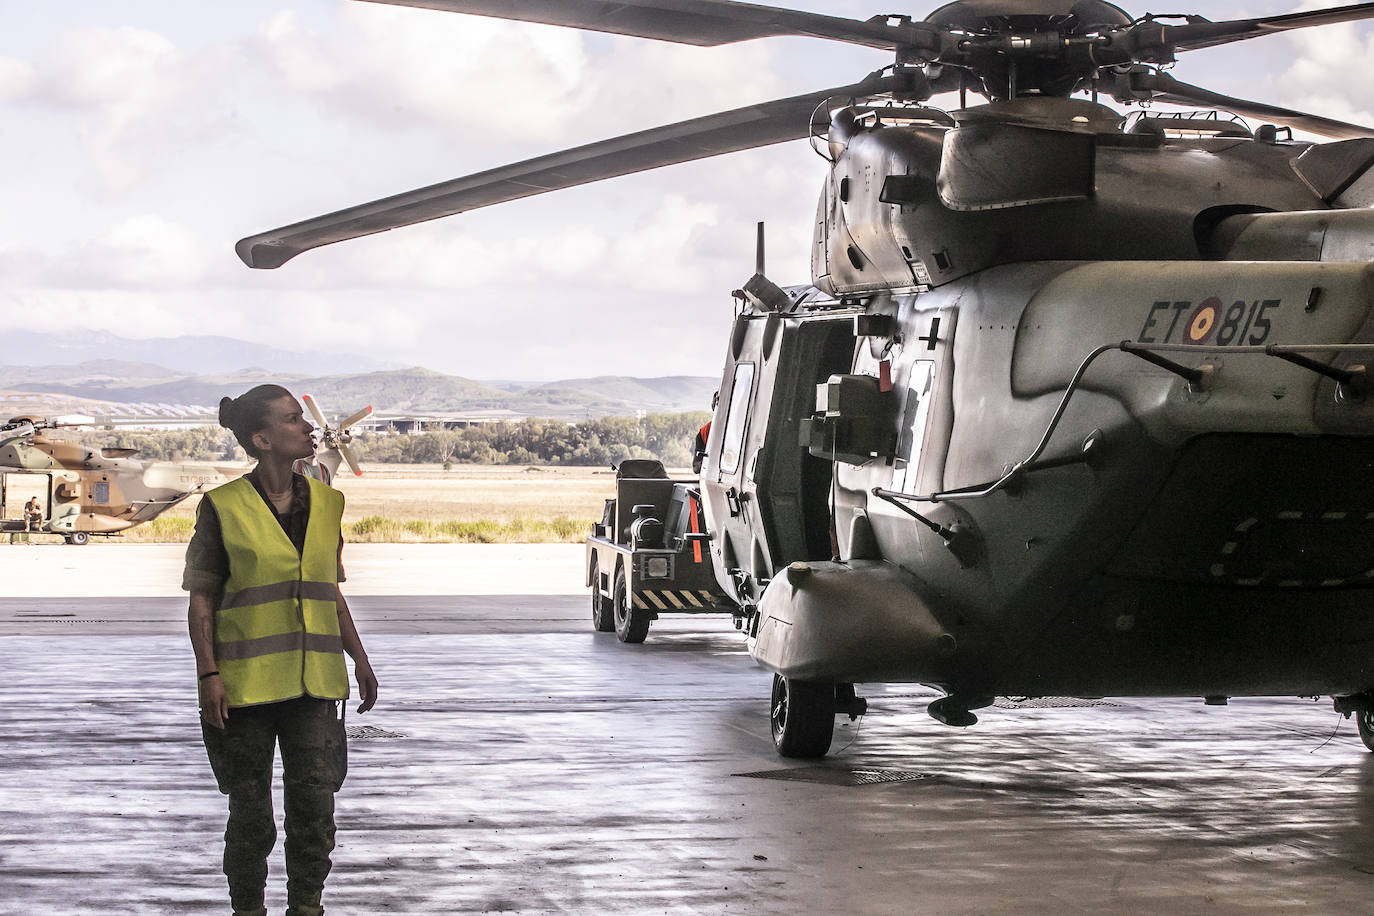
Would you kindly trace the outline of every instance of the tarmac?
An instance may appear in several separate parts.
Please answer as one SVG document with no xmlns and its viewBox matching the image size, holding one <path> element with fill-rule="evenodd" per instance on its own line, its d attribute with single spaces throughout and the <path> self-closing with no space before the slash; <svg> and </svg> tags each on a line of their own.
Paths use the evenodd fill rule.
<svg viewBox="0 0 1374 916">
<path fill-rule="evenodd" d="M 350 716 L 350 774 L 338 801 L 339 843 L 325 901 L 330 914 L 568 913 L 895 914 L 1369 914 L 1374 905 L 1374 758 L 1326 700 L 1251 699 L 1211 708 L 1197 700 L 1001 701 L 967 731 L 941 726 L 923 711 L 935 693 L 915 685 L 863 685 L 870 712 L 854 724 L 840 718 L 830 756 L 819 762 L 784 760 L 773 753 L 767 722 L 768 674 L 754 666 L 728 616 L 663 618 L 639 647 L 591 631 L 580 546 L 349 545 L 347 594 L 382 684 L 376 710 Z M 208 914 L 229 912 L 219 862 L 224 812 L 201 747 L 177 546 L 0 546 L 0 914 Z M 285 905 L 279 842 L 268 891 L 273 912 Z"/>
</svg>

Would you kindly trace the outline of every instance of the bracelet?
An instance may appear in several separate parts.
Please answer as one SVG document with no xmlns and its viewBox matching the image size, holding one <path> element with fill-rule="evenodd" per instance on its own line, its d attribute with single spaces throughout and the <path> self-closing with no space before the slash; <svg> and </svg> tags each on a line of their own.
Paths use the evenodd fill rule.
<svg viewBox="0 0 1374 916">
<path fill-rule="evenodd" d="M 221 673 L 217 670 L 214 670 L 201 675 L 197 678 L 202 682 L 213 676 L 217 676 Z"/>
</svg>

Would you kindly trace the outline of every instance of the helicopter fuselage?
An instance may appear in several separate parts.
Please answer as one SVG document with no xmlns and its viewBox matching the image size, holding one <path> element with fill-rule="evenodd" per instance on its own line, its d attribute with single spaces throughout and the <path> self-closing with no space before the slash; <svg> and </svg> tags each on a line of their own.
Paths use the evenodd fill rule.
<svg viewBox="0 0 1374 916">
<path fill-rule="evenodd" d="M 721 584 L 750 608 L 751 652 L 763 666 L 796 681 L 932 683 L 974 705 L 988 696 L 1359 694 L 1374 687 L 1374 487 L 1374 402 L 1366 397 L 1364 367 L 1374 350 L 1374 212 L 1364 209 L 1370 149 L 1244 136 L 1166 137 L 1156 129 L 1124 134 L 1092 103 L 1036 100 L 1024 110 L 1003 104 L 997 133 L 980 134 L 989 112 L 960 113 L 958 127 L 844 127 L 818 210 L 812 288 L 750 299 L 737 320 L 702 475 Z"/>
</svg>

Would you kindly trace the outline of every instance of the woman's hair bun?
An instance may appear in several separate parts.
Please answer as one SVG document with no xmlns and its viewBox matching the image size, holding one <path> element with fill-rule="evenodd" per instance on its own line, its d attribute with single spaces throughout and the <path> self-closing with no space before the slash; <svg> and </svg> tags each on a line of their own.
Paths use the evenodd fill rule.
<svg viewBox="0 0 1374 916">
<path fill-rule="evenodd" d="M 219 404 L 218 417 L 219 425 L 224 428 L 231 429 L 235 427 L 236 416 L 235 403 L 234 399 L 226 396 L 222 398 Z"/>
</svg>

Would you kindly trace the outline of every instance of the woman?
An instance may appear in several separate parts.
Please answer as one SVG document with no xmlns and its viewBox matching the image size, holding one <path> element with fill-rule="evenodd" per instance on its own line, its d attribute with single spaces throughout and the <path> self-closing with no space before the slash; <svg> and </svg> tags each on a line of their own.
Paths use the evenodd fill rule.
<svg viewBox="0 0 1374 916">
<path fill-rule="evenodd" d="M 223 862 L 235 914 L 263 914 L 268 855 L 276 840 L 271 793 L 274 747 L 280 743 L 283 768 L 288 916 L 323 914 L 321 896 L 334 844 L 334 796 L 346 775 L 347 757 L 341 709 L 350 694 L 344 655 L 352 657 L 361 701 L 357 711 L 366 712 L 376 701 L 378 684 L 338 584 L 343 578 L 340 562 L 343 494 L 292 471 L 293 461 L 313 455 L 312 428 L 295 398 L 282 386 L 261 384 L 238 398 L 221 400 L 219 418 L 258 465 L 244 477 L 208 492 L 200 504 L 195 533 L 188 547 L 183 586 L 190 594 L 188 622 L 197 669 L 203 738 L 220 791 L 228 796 L 229 812 Z"/>
</svg>

